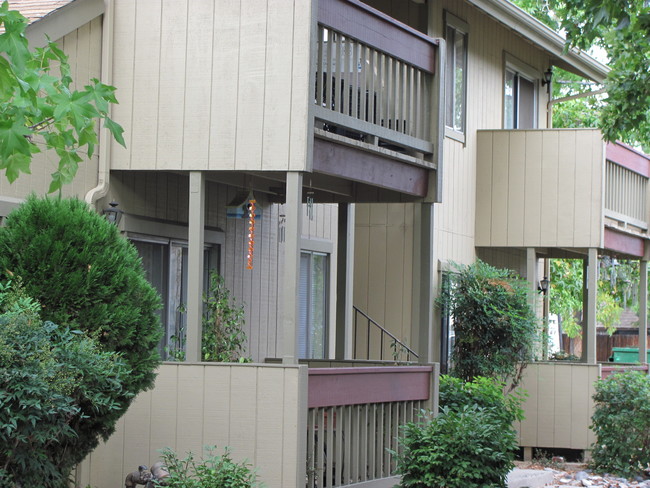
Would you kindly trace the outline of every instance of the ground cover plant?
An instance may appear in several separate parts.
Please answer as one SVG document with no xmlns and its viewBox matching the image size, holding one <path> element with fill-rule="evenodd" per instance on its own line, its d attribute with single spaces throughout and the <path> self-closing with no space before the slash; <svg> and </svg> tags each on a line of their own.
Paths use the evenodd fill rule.
<svg viewBox="0 0 650 488">
<path fill-rule="evenodd" d="M 163 463 L 170 475 L 164 479 L 164 486 L 171 488 L 203 488 L 208 487 L 231 488 L 252 488 L 260 486 L 257 480 L 257 476 L 251 465 L 246 462 L 238 462 L 233 460 L 231 452 L 227 447 L 222 455 L 215 454 L 215 447 L 206 447 L 206 456 L 201 460 L 197 460 L 191 451 L 182 459 L 172 450 L 167 448 L 162 451 Z"/>
<path fill-rule="evenodd" d="M 603 380 L 596 381 L 596 391 L 594 395 L 595 409 L 592 419 L 592 428 L 598 438 L 592 450 L 592 464 L 595 469 L 627 477 L 632 477 L 647 474 L 650 467 L 650 376 L 636 370 L 615 374 Z"/>
<path fill-rule="evenodd" d="M 8 216 L 5 225 L 0 228 L 0 273 L 13 280 L 21 282 L 25 293 L 41 306 L 40 319 L 56 324 L 62 330 L 81 331 L 87 339 L 95 342 L 99 351 L 110 354 L 117 353 L 130 372 L 115 379 L 111 408 L 107 410 L 97 409 L 91 401 L 80 403 L 82 415 L 68 422 L 75 435 L 62 443 L 51 442 L 52 457 L 63 467 L 73 466 L 82 460 L 97 444 L 99 440 L 111 434 L 117 421 L 137 393 L 152 386 L 159 359 L 157 348 L 162 331 L 157 311 L 161 303 L 156 291 L 147 281 L 136 249 L 119 233 L 118 229 L 82 201 L 75 199 L 42 199 L 31 197 Z M 60 338 L 54 334 L 52 341 L 54 348 Z"/>
</svg>

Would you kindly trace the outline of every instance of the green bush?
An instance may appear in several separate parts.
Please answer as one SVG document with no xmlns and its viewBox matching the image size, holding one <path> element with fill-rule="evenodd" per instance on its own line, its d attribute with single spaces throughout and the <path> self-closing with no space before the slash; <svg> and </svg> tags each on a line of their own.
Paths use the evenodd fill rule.
<svg viewBox="0 0 650 488">
<path fill-rule="evenodd" d="M 109 412 L 99 413 L 90 408 L 84 410 L 88 416 L 80 420 L 73 426 L 77 435 L 76 439 L 61 447 L 58 456 L 65 459 L 65 464 L 80 462 L 98 443 L 97 432 L 106 437 L 111 433 L 117 420 L 126 410 L 135 394 L 152 386 L 159 357 L 157 346 L 162 333 L 157 312 L 161 304 L 155 290 L 147 281 L 136 250 L 119 232 L 117 228 L 83 202 L 75 199 L 41 199 L 31 197 L 7 217 L 5 226 L 0 227 L 0 271 L 21 279 L 27 295 L 33 297 L 42 307 L 41 318 L 69 328 L 84 331 L 99 343 L 101 350 L 120 353 L 131 373 L 115 385 L 117 406 Z"/>
<path fill-rule="evenodd" d="M 505 487 L 507 474 L 514 466 L 514 456 L 518 446 L 516 433 L 511 422 L 523 419 L 520 396 L 504 396 L 502 383 L 488 378 L 477 378 L 468 384 L 457 378 L 442 376 L 440 390 L 441 413 L 436 417 L 427 419 L 423 422 L 406 424 L 402 441 L 403 450 L 398 457 L 398 471 L 402 476 L 401 486 L 417 488 L 439 487 L 454 488 Z"/>
<path fill-rule="evenodd" d="M 259 486 L 256 475 L 250 464 L 243 462 L 236 462 L 232 458 L 228 447 L 222 456 L 214 454 L 215 447 L 206 447 L 207 457 L 201 461 L 197 461 L 191 452 L 183 459 L 179 459 L 175 452 L 167 447 L 162 452 L 162 458 L 169 475 L 164 481 L 164 486 L 171 488 L 205 488 L 209 487 L 228 488 L 251 488 Z"/>
<path fill-rule="evenodd" d="M 647 471 L 650 465 L 650 376 L 640 372 L 632 371 L 630 372 L 618 373 L 596 383 L 596 392 L 593 397 L 595 404 L 595 410 L 592 419 L 592 428 L 597 438 L 592 453 L 593 468 L 623 476 L 631 477 Z"/>
<path fill-rule="evenodd" d="M 245 355 L 246 334 L 243 329 L 244 321 L 244 310 L 242 306 L 236 306 L 230 292 L 226 287 L 223 278 L 217 273 L 213 271 L 210 275 L 208 292 L 203 295 L 204 311 L 202 325 L 203 325 L 202 344 L 202 357 L 203 361 L 226 362 L 245 362 L 250 361 Z"/>
<path fill-rule="evenodd" d="M 529 292 L 529 284 L 517 278 L 508 270 L 498 269 L 480 261 L 468 266 L 457 266 L 457 273 L 451 273 L 449 283 L 445 286 L 438 302 L 454 321 L 455 341 L 452 357 L 453 364 L 451 374 L 468 381 L 478 376 L 494 377 L 502 381 L 510 380 L 519 381 L 520 367 L 523 362 L 531 359 L 538 334 L 538 322 L 528 302 Z"/>
<path fill-rule="evenodd" d="M 66 451 L 76 448 L 78 431 L 89 419 L 112 415 L 121 405 L 116 399 L 130 395 L 121 388 L 130 372 L 118 354 L 101 351 L 96 341 L 81 332 L 40 320 L 38 316 L 39 305 L 18 288 L 10 289 L 8 285 L 0 285 L 0 477 L 3 487 L 22 486 L 65 487 L 68 476 L 75 463 Z M 108 434 L 110 429 L 105 425 L 97 423 L 95 437 Z"/>
</svg>

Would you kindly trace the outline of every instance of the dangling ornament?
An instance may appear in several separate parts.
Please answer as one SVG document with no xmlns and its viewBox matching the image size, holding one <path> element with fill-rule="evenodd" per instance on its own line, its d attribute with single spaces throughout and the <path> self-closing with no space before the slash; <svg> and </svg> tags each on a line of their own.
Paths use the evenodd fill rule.
<svg viewBox="0 0 650 488">
<path fill-rule="evenodd" d="M 256 200 L 250 198 L 248 208 L 248 242 L 247 265 L 247 269 L 252 271 L 253 267 L 254 244 L 255 232 L 255 216 Z"/>
</svg>

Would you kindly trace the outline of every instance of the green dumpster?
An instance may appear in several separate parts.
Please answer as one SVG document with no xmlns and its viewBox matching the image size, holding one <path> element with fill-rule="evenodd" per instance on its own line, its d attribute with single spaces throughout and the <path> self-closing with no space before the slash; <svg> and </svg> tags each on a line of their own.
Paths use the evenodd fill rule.
<svg viewBox="0 0 650 488">
<path fill-rule="evenodd" d="M 639 348 L 614 347 L 612 350 L 612 356 L 610 356 L 609 360 L 618 363 L 639 363 Z M 648 362 L 650 363 L 650 350 L 647 351 Z"/>
</svg>

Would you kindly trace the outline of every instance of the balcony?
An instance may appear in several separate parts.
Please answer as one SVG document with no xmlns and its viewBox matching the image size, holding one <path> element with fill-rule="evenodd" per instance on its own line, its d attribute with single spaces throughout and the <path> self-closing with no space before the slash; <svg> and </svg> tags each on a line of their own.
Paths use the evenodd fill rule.
<svg viewBox="0 0 650 488">
<path fill-rule="evenodd" d="M 427 195 L 428 170 L 436 168 L 434 138 L 434 78 L 438 45 L 436 41 L 368 6 L 352 0 L 323 0 L 318 2 L 313 114 L 314 118 L 314 172 L 327 174 L 420 197 Z"/>
<path fill-rule="evenodd" d="M 502 130 L 478 131 L 476 229 L 477 246 L 494 247 L 521 247 L 578 249 L 595 248 L 612 251 L 634 257 L 643 256 L 644 240 L 648 238 L 648 179 L 650 175 L 650 161 L 647 157 L 622 144 L 605 144 L 598 129 L 542 129 L 538 130 Z"/>
</svg>

